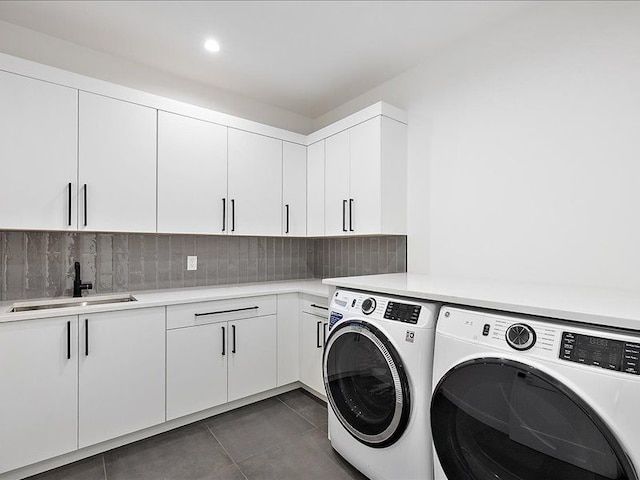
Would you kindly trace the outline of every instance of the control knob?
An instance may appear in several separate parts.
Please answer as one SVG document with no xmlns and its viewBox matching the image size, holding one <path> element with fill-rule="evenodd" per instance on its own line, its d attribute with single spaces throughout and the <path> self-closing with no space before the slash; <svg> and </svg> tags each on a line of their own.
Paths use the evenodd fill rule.
<svg viewBox="0 0 640 480">
<path fill-rule="evenodd" d="M 374 312 L 376 308 L 376 302 L 374 298 L 368 297 L 370 298 L 365 299 L 362 304 L 362 312 L 367 315 L 368 315 Z"/>
<path fill-rule="evenodd" d="M 532 348 L 536 341 L 536 335 L 534 330 L 529 326 L 522 323 L 514 324 L 508 327 L 505 336 L 507 344 L 516 350 L 523 351 Z"/>
</svg>

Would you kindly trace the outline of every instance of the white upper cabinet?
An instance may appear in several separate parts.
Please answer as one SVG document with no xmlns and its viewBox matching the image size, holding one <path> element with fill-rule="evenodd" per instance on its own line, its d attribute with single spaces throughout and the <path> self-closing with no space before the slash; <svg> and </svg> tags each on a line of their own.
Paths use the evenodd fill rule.
<svg viewBox="0 0 640 480">
<path fill-rule="evenodd" d="M 381 233 L 381 121 L 381 117 L 376 117 L 350 129 L 349 133 L 350 137 L 349 190 L 348 219 L 349 231 L 360 235 Z"/>
<path fill-rule="evenodd" d="M 325 234 L 329 236 L 349 234 L 348 225 L 349 179 L 350 169 L 349 165 L 350 157 L 349 142 L 350 144 L 349 129 L 325 139 Z"/>
<path fill-rule="evenodd" d="M 323 236 L 325 231 L 325 140 L 321 140 L 311 145 L 307 149 L 307 236 Z"/>
<path fill-rule="evenodd" d="M 101 231 L 156 232 L 156 110 L 130 103 L 80 91 L 79 100 L 79 230 Z"/>
<path fill-rule="evenodd" d="M 226 232 L 227 162 L 227 127 L 175 114 L 159 111 L 158 116 L 158 232 L 165 233 L 221 234 Z"/>
<path fill-rule="evenodd" d="M 344 235 L 406 234 L 406 202 L 407 148 L 406 125 L 402 123 L 383 116 L 377 116 L 326 139 L 325 166 L 325 235 Z"/>
<path fill-rule="evenodd" d="M 228 178 L 227 227 L 232 234 L 247 235 L 280 236 L 282 231 L 282 140 L 229 128 L 228 137 Z"/>
<path fill-rule="evenodd" d="M 0 71 L 0 161 L 4 179 L 0 194 L 0 229 L 28 229 L 57 230 L 76 229 L 77 223 L 76 203 L 77 187 L 77 90 Z"/>
<path fill-rule="evenodd" d="M 283 222 L 283 234 L 289 236 L 305 236 L 307 231 L 306 216 L 306 160 L 307 150 L 304 146 L 287 142 L 283 142 Z"/>
</svg>

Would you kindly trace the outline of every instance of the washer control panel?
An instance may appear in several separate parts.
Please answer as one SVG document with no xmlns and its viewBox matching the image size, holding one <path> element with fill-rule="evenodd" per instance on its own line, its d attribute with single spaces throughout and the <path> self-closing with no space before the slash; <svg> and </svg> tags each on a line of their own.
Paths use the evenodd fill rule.
<svg viewBox="0 0 640 480">
<path fill-rule="evenodd" d="M 562 343 L 559 358 L 569 361 L 589 365 L 636 375 L 640 375 L 639 365 L 640 349 L 640 343 L 628 342 L 601 337 L 564 331 L 562 335 Z"/>
<path fill-rule="evenodd" d="M 385 310 L 384 317 L 386 319 L 399 321 L 407 323 L 416 324 L 420 315 L 421 305 L 401 303 L 396 301 L 389 301 Z"/>
</svg>

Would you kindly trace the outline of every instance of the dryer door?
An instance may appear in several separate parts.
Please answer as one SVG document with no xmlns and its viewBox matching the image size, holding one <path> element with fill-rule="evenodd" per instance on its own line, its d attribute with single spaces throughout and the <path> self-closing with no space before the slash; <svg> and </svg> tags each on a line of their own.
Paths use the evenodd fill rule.
<svg viewBox="0 0 640 480">
<path fill-rule="evenodd" d="M 342 425 L 360 442 L 373 447 L 383 447 L 393 444 L 402 434 L 406 428 L 410 411 L 410 397 L 408 380 L 398 353 L 379 329 L 365 322 L 351 321 L 337 326 L 332 332 L 327 342 L 323 364 L 324 381 L 330 405 Z"/>
<path fill-rule="evenodd" d="M 444 376 L 435 389 L 431 409 L 431 421 L 434 445 L 443 470 L 450 480 L 484 480 L 489 479 L 512 480 L 637 480 L 636 474 L 626 454 L 612 432 L 594 411 L 574 392 L 547 374 L 522 363 L 503 359 L 484 358 L 466 362 L 452 369 Z"/>
</svg>

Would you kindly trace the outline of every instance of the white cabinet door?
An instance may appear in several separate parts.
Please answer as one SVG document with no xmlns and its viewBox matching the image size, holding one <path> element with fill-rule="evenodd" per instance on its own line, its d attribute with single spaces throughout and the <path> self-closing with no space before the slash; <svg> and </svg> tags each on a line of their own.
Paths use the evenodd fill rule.
<svg viewBox="0 0 640 480">
<path fill-rule="evenodd" d="M 344 235 L 349 235 L 348 216 L 349 186 L 349 176 L 350 172 L 349 161 L 350 154 L 349 143 L 349 129 L 325 139 L 325 234 L 329 236 Z"/>
<path fill-rule="evenodd" d="M 282 141 L 260 135 L 229 128 L 228 135 L 228 182 L 230 231 L 235 234 L 249 235 L 280 236 L 282 231 Z"/>
<path fill-rule="evenodd" d="M 267 316 L 251 318 L 229 322 L 228 343 L 229 347 L 228 370 L 228 400 L 232 401 L 274 388 L 277 384 L 277 350 L 276 329 L 277 319 L 275 314 Z"/>
<path fill-rule="evenodd" d="M 300 333 L 300 381 L 307 386 L 320 393 L 325 394 L 322 371 L 322 359 L 324 343 L 326 339 L 326 328 L 327 322 L 326 318 L 303 312 Z"/>
<path fill-rule="evenodd" d="M 156 232 L 156 110 L 126 102 L 80 91 L 79 102 L 79 225 L 80 230 L 103 231 Z"/>
<path fill-rule="evenodd" d="M 350 129 L 350 165 L 349 172 L 350 185 L 349 212 L 348 221 L 351 231 L 355 234 L 360 235 L 377 234 L 382 233 L 381 216 L 381 117 L 377 116 Z M 404 192 L 397 192 L 398 195 L 404 195 Z"/>
<path fill-rule="evenodd" d="M 226 332 L 228 328 L 227 322 L 222 322 L 211 324 L 181 328 L 167 331 L 167 421 L 186 415 L 222 404 L 227 401 L 227 365 L 228 351 L 226 343 L 227 339 Z"/>
<path fill-rule="evenodd" d="M 159 307 L 94 314 L 80 317 L 79 411 L 79 448 L 84 447 L 165 422 L 165 307 Z"/>
<path fill-rule="evenodd" d="M 325 141 L 323 140 L 310 145 L 307 149 L 307 236 L 322 236 L 325 232 L 325 154 Z"/>
<path fill-rule="evenodd" d="M 0 71 L 0 162 L 4 179 L 0 193 L 0 229 L 25 229 L 56 230 L 75 229 L 77 225 L 76 199 L 77 193 L 77 90 Z"/>
<path fill-rule="evenodd" d="M 299 341 L 300 319 L 300 296 L 294 293 L 278 295 L 277 306 L 277 385 L 282 386 L 299 380 Z"/>
<path fill-rule="evenodd" d="M 205 234 L 224 233 L 226 229 L 223 223 L 226 208 L 227 186 L 227 127 L 175 114 L 159 111 L 158 116 L 158 231 L 162 233 L 190 233 Z"/>
<path fill-rule="evenodd" d="M 305 236 L 307 227 L 306 222 L 306 147 L 288 142 L 283 142 L 283 231 L 284 235 L 299 236 Z"/>
<path fill-rule="evenodd" d="M 77 448 L 77 368 L 78 362 L 77 339 L 77 316 L 25 321 L 9 322 L 0 325 L 0 473 L 73 451 Z"/>
</svg>

